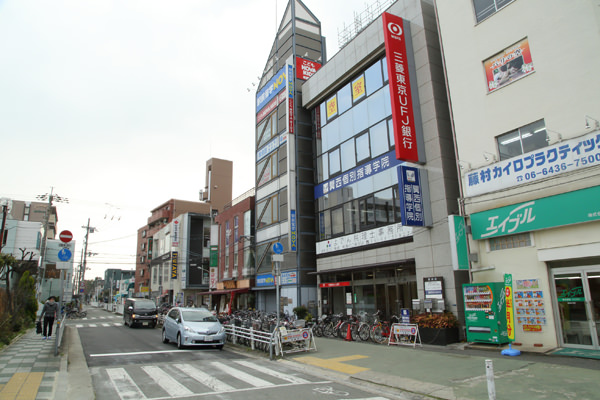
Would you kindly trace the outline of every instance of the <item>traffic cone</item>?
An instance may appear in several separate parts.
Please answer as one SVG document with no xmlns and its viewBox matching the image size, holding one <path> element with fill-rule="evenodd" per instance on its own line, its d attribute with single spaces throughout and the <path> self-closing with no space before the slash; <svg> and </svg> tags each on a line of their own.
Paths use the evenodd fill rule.
<svg viewBox="0 0 600 400">
<path fill-rule="evenodd" d="M 348 341 L 353 341 L 351 334 L 351 326 L 349 323 L 347 327 L 347 332 L 345 340 Z"/>
</svg>

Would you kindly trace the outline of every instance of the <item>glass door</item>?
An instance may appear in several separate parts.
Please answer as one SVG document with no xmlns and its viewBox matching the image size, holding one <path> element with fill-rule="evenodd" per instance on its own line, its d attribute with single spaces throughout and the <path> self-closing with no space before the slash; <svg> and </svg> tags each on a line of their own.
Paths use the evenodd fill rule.
<svg viewBox="0 0 600 400">
<path fill-rule="evenodd" d="M 564 269 L 560 269 L 553 272 L 553 276 L 559 321 L 560 336 L 561 344 L 567 347 L 584 347 L 599 348 L 598 338 L 599 334 L 597 321 L 600 322 L 600 270 L 596 271 L 570 268 L 568 272 Z"/>
</svg>

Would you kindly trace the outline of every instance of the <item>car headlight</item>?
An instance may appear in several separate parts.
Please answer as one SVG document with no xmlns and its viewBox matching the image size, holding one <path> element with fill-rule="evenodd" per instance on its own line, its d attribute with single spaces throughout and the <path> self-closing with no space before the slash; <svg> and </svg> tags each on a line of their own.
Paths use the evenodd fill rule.
<svg viewBox="0 0 600 400">
<path fill-rule="evenodd" d="M 136 314 L 132 314 L 132 318 L 135 319 L 136 318 Z"/>
<path fill-rule="evenodd" d="M 223 326 L 222 325 L 218 333 L 219 334 L 221 334 L 225 332 L 225 327 Z"/>
<path fill-rule="evenodd" d="M 188 332 L 194 332 L 190 327 L 186 326 L 184 326 L 184 330 Z"/>
</svg>

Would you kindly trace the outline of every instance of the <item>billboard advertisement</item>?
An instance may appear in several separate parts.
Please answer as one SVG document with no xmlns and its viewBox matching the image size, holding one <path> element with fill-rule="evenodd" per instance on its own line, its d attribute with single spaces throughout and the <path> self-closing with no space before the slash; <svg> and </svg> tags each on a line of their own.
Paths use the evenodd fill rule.
<svg viewBox="0 0 600 400">
<path fill-rule="evenodd" d="M 490 58 L 484 61 L 484 67 L 487 81 L 488 91 L 491 92 L 505 85 L 530 74 L 534 71 L 529 43 L 527 37 Z"/>
<path fill-rule="evenodd" d="M 259 111 L 274 98 L 280 91 L 286 87 L 286 70 L 287 72 L 286 66 L 282 67 L 257 94 L 256 101 L 256 111 Z"/>
<path fill-rule="evenodd" d="M 315 72 L 321 68 L 321 64 L 316 62 L 305 59 L 300 57 L 296 57 L 296 78 L 303 80 L 309 79 Z"/>
<path fill-rule="evenodd" d="M 388 13 L 383 13 L 384 37 L 388 71 L 394 133 L 396 153 L 397 159 L 405 161 L 416 162 L 420 161 L 418 145 L 417 118 L 413 106 L 413 94 L 411 90 L 411 83 L 409 73 L 409 64 L 407 46 L 407 40 L 410 36 L 405 34 L 404 22 L 402 18 Z"/>
</svg>

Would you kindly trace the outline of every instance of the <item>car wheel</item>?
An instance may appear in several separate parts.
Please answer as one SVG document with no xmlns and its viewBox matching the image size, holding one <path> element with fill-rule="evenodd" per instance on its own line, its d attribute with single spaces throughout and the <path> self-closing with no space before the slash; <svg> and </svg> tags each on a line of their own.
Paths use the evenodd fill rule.
<svg viewBox="0 0 600 400">
<path fill-rule="evenodd" d="M 135 324 L 134 324 L 133 320 L 129 323 L 129 327 L 132 328 L 134 328 Z"/>
<path fill-rule="evenodd" d="M 167 338 L 165 329 L 163 329 L 162 332 L 162 342 L 166 344 L 167 343 L 169 343 L 169 339 Z"/>
<path fill-rule="evenodd" d="M 184 347 L 181 336 L 179 333 L 177 336 L 177 345 L 178 349 L 183 349 Z"/>
</svg>

